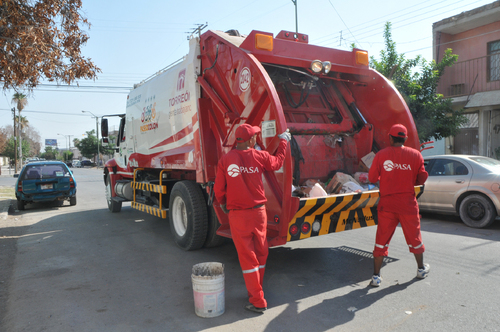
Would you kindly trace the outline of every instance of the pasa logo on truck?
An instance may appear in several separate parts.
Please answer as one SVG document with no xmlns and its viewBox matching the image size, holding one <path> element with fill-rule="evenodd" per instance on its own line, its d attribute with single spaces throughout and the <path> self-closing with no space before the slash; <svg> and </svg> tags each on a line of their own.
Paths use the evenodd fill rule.
<svg viewBox="0 0 500 332">
<path fill-rule="evenodd" d="M 156 102 L 153 102 L 155 98 L 155 96 L 154 96 L 147 99 L 146 100 L 146 105 L 147 106 L 143 107 L 143 110 L 141 114 L 141 122 L 145 124 L 140 127 L 141 132 L 146 132 L 150 130 L 157 129 L 158 127 L 158 122 L 153 122 L 156 116 Z"/>
<path fill-rule="evenodd" d="M 246 67 L 245 67 L 240 71 L 239 83 L 241 91 L 245 92 L 246 91 L 249 89 L 251 81 L 251 75 L 250 70 Z"/>
<path fill-rule="evenodd" d="M 409 164 L 400 164 L 394 163 L 390 160 L 386 160 L 383 164 L 384 169 L 389 172 L 395 169 L 404 170 L 411 170 L 411 168 Z"/>
</svg>

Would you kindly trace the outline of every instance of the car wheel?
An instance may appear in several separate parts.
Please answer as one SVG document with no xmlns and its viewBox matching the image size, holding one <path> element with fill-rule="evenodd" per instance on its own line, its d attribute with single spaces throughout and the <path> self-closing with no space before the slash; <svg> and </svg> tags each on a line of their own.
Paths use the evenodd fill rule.
<svg viewBox="0 0 500 332">
<path fill-rule="evenodd" d="M 121 211 L 122 204 L 121 200 L 120 202 L 116 201 L 112 198 L 112 193 L 111 182 L 109 174 L 108 173 L 107 178 L 105 190 L 105 194 L 107 202 L 108 208 L 111 212 L 116 213 Z"/>
<path fill-rule="evenodd" d="M 493 205 L 489 199 L 481 195 L 477 194 L 473 194 L 464 198 L 460 205 L 459 210 L 460 217 L 465 224 L 470 227 L 477 228 L 483 228 L 488 226 L 492 224 L 495 219 L 497 215 L 495 209 Z"/>
<path fill-rule="evenodd" d="M 72 196 L 74 197 L 70 197 L 70 204 L 71 206 L 75 206 L 77 203 L 77 201 L 76 196 Z"/>
<path fill-rule="evenodd" d="M 178 246 L 186 251 L 198 249 L 202 247 L 207 237 L 207 208 L 203 193 L 199 185 L 190 181 L 180 181 L 173 186 L 170 197 L 169 206 L 169 218 L 170 228 L 175 238 L 175 241 Z"/>
<path fill-rule="evenodd" d="M 17 202 L 18 211 L 19 210 L 25 210 L 25 202 L 22 200 L 18 199 Z"/>
</svg>

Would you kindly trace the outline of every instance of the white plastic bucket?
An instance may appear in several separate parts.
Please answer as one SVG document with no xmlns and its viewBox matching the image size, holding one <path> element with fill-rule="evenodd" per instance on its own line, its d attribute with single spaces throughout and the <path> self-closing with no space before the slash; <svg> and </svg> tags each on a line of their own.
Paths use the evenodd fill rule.
<svg viewBox="0 0 500 332">
<path fill-rule="evenodd" d="M 195 264 L 192 269 L 192 281 L 194 298 L 195 312 L 198 316 L 206 318 L 216 317 L 224 313 L 225 309 L 224 280 L 224 266 L 222 263 L 214 262 Z"/>
</svg>

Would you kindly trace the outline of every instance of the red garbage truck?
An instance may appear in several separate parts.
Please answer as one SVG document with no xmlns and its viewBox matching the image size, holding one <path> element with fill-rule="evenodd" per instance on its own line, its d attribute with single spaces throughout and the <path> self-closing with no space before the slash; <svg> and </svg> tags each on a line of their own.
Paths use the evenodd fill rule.
<svg viewBox="0 0 500 332">
<path fill-rule="evenodd" d="M 377 224 L 376 208 L 379 196 L 378 190 L 329 195 L 318 197 L 298 197 L 293 191 L 309 179 L 325 183 L 336 171 L 353 174 L 363 168 L 362 157 L 389 145 L 388 130 L 394 123 L 403 123 L 408 129 L 408 139 L 405 145 L 418 149 L 420 145 L 412 116 L 404 100 L 390 81 L 369 67 L 368 52 L 358 49 L 346 51 L 311 45 L 306 34 L 282 31 L 275 36 L 269 32 L 253 31 L 245 37 L 234 30 L 224 32 L 211 30 L 189 39 L 189 53 L 181 60 L 134 86 L 127 98 L 126 114 L 113 115 L 120 117 L 114 157 L 104 165 L 104 179 L 108 207 L 111 212 L 120 212 L 123 202 L 130 201 L 133 208 L 168 220 L 177 245 L 185 250 L 216 246 L 231 235 L 228 220 L 214 196 L 213 188 L 219 159 L 235 147 L 235 129 L 244 122 L 261 128 L 256 147 L 274 154 L 279 142 L 277 135 L 288 129 L 293 137 L 287 148 L 285 163 L 279 171 L 264 173 L 263 179 L 267 201 L 268 228 L 267 233 L 269 246 L 281 245 L 291 241 Z M 108 141 L 108 116 L 103 116 L 101 124 L 103 140 Z M 421 194 L 422 187 L 415 187 L 416 195 Z"/>
</svg>

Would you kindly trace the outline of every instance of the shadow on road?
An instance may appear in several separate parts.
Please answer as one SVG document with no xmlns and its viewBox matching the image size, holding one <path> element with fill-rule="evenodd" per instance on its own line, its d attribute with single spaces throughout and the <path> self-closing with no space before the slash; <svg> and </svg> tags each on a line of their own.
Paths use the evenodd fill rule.
<svg viewBox="0 0 500 332">
<path fill-rule="evenodd" d="M 137 330 L 152 331 L 161 326 L 167 330 L 194 331 L 216 328 L 246 319 L 260 319 L 256 315 L 243 309 L 248 299 L 234 244 L 229 243 L 220 247 L 187 252 L 177 247 L 170 232 L 168 221 L 153 217 L 124 206 L 120 214 L 112 214 L 106 209 L 80 211 L 63 206 L 61 214 L 44 219 L 27 228 L 0 229 L 0 245 L 18 243 L 18 255 L 14 250 L 9 258 L 0 260 L 0 269 L 8 283 L 9 294 L 16 292 L 15 300 L 6 301 L 6 285 L 2 283 L 2 303 L 9 302 L 9 312 L 5 317 L 5 307 L 0 307 L 0 317 L 7 318 L 7 328 L 25 328 L 22 312 L 30 312 L 30 321 L 36 321 L 41 330 L 63 331 L 59 328 L 82 320 L 86 330 L 102 330 L 103 326 L 109 327 L 133 327 Z M 264 284 L 264 288 L 270 309 L 286 305 L 286 310 L 270 321 L 266 331 L 278 331 L 293 323 L 288 330 L 317 331 L 332 328 L 353 319 L 355 313 L 347 310 L 351 305 L 360 310 L 374 303 L 384 296 L 402 290 L 413 282 L 384 287 L 371 294 L 361 283 L 368 283 L 373 266 L 371 253 L 346 246 L 322 248 L 294 248 L 283 246 L 270 249 Z M 191 276 L 192 265 L 211 261 L 222 262 L 225 266 L 225 289 L 226 311 L 224 315 L 209 319 L 201 319 L 195 315 Z M 312 298 L 321 302 L 299 312 L 298 304 Z M 330 292 L 351 287 L 355 290 L 334 299 Z M 38 206 L 33 210 L 20 211 L 20 215 L 37 212 Z M 6 234 L 24 235 L 23 237 L 1 238 Z M 384 264 L 390 264 L 398 260 L 388 257 Z M 310 321 L 319 316 L 317 328 Z M 67 310 L 67 305 L 79 311 Z M 45 305 L 32 306 L 38 302 Z M 330 317 L 332 311 L 337 312 Z"/>
</svg>

